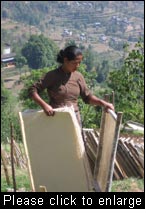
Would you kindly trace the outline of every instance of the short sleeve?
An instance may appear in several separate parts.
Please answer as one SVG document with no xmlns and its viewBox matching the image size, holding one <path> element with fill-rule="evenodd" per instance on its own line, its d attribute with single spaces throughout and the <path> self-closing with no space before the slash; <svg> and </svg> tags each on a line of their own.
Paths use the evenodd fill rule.
<svg viewBox="0 0 150 214">
<path fill-rule="evenodd" d="M 50 87 L 50 86 L 53 82 L 53 76 L 54 76 L 52 71 L 49 72 L 45 74 L 45 75 L 32 85 L 28 88 L 28 94 L 30 98 L 34 92 L 40 93 L 45 89 L 49 87 Z"/>
<path fill-rule="evenodd" d="M 28 88 L 28 94 L 30 98 L 34 92 L 40 93 L 40 92 L 44 90 L 44 87 L 42 83 L 43 83 L 42 79 L 40 79 Z"/>
</svg>

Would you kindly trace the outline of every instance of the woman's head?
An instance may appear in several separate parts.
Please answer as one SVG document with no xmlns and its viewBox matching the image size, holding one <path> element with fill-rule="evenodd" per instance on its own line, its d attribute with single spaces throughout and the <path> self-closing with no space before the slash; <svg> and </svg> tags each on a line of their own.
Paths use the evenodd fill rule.
<svg viewBox="0 0 150 214">
<path fill-rule="evenodd" d="M 74 46 L 69 46 L 64 49 L 65 50 L 60 50 L 60 51 L 57 57 L 57 62 L 61 63 L 62 65 L 63 63 L 63 67 L 67 69 L 71 72 L 76 70 L 79 66 L 83 58 L 82 53 L 82 52 L 78 47 Z"/>
</svg>

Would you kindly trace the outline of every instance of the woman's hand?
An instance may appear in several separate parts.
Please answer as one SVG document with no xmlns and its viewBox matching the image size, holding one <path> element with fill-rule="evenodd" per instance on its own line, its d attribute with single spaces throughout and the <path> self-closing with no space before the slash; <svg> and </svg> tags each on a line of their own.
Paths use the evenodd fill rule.
<svg viewBox="0 0 150 214">
<path fill-rule="evenodd" d="M 110 110 L 115 111 L 113 104 L 111 103 L 106 102 L 104 105 L 104 107 L 106 110 L 107 113 L 109 108 L 110 109 L 112 109 Z"/>
<path fill-rule="evenodd" d="M 46 103 L 42 106 L 42 107 L 44 111 L 47 116 L 54 116 L 54 112 L 55 113 L 52 107 Z"/>
<path fill-rule="evenodd" d="M 54 116 L 54 112 L 53 108 L 42 99 L 36 91 L 34 93 L 33 91 L 32 98 L 35 102 L 41 106 L 47 116 Z"/>
<path fill-rule="evenodd" d="M 109 108 L 110 109 L 114 111 L 114 105 L 111 103 L 107 102 L 104 100 L 100 99 L 94 95 L 91 95 L 89 98 L 89 103 L 93 105 L 102 106 L 106 109 L 106 111 L 107 113 Z"/>
</svg>

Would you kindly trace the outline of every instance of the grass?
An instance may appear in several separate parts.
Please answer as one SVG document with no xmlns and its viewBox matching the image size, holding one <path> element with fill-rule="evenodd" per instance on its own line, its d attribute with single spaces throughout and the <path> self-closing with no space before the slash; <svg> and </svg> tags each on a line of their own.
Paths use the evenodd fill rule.
<svg viewBox="0 0 150 214">
<path fill-rule="evenodd" d="M 124 130 L 120 130 L 122 131 L 120 132 L 122 135 L 129 136 L 134 137 L 132 136 L 137 137 L 144 137 L 144 132 L 139 130 L 131 130 L 133 131 L 126 130 L 128 131 Z"/>
<path fill-rule="evenodd" d="M 140 179 L 131 177 L 131 178 L 120 180 L 114 181 L 112 182 L 112 186 L 111 191 L 114 192 L 143 192 L 144 190 L 144 179 Z"/>
<path fill-rule="evenodd" d="M 144 179 L 130 178 L 122 180 L 116 180 L 112 182 L 112 185 L 111 192 L 143 192 L 144 190 Z M 17 190 L 25 192 L 29 192 L 31 191 L 30 186 L 30 182 L 28 173 L 27 169 L 22 169 L 16 168 L 15 170 L 16 178 L 16 182 Z M 3 167 L 2 166 L 1 179 L 1 192 L 6 192 L 10 190 L 8 189 L 13 189 L 13 182 L 11 176 L 10 176 L 11 185 L 9 186 L 7 185 L 4 173 Z M 11 175 L 11 170 L 9 166 L 9 174 Z"/>
<path fill-rule="evenodd" d="M 15 171 L 16 182 L 16 186 L 17 190 L 21 189 L 26 192 L 30 191 L 30 182 L 28 173 L 27 169 L 22 169 L 16 168 Z M 6 179 L 3 171 L 3 167 L 2 169 L 1 174 L 1 192 L 6 192 L 10 189 L 13 189 L 13 182 L 11 174 L 11 169 L 9 169 L 9 173 L 10 183 L 12 184 L 8 185 L 7 184 Z"/>
</svg>

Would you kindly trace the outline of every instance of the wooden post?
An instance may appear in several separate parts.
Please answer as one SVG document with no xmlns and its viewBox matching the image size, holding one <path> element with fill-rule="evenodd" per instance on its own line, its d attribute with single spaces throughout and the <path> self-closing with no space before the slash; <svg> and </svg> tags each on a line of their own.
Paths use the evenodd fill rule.
<svg viewBox="0 0 150 214">
<path fill-rule="evenodd" d="M 115 107 L 115 95 L 113 90 L 112 93 L 112 103 Z"/>
<path fill-rule="evenodd" d="M 104 100 L 107 102 L 109 102 L 110 96 L 109 94 L 105 94 L 104 96 Z"/>
<path fill-rule="evenodd" d="M 14 192 L 16 192 L 16 183 L 15 176 L 14 161 L 14 156 L 13 158 L 14 153 L 13 150 L 14 152 L 13 143 L 14 138 L 13 133 L 13 127 L 11 122 L 11 162 L 12 172 L 12 176 L 13 182 Z"/>
</svg>

